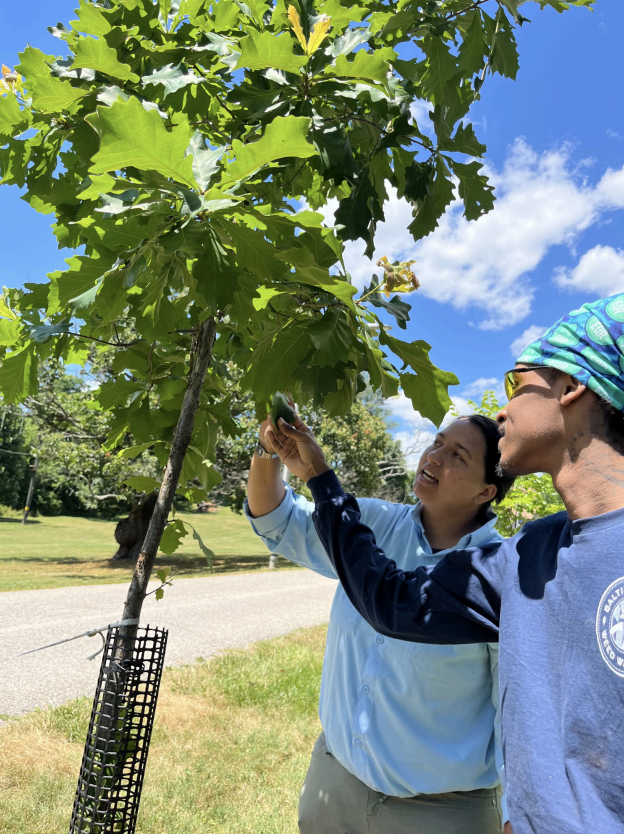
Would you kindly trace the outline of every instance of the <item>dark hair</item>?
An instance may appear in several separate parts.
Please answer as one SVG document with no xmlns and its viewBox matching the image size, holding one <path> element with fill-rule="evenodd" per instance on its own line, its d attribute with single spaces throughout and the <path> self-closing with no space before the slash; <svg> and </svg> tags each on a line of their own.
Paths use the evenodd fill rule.
<svg viewBox="0 0 624 834">
<path fill-rule="evenodd" d="M 607 444 L 617 451 L 619 454 L 624 455 L 624 413 L 618 410 L 613 406 L 601 397 L 597 395 L 597 402 L 602 418 L 602 425 L 598 428 L 599 432 L 604 438 Z"/>
<path fill-rule="evenodd" d="M 486 520 L 492 502 L 500 503 L 505 497 L 515 481 L 515 477 L 503 473 L 499 474 L 498 466 L 500 459 L 498 444 L 501 436 L 496 421 L 483 415 L 475 414 L 460 418 L 468 421 L 480 430 L 485 441 L 486 449 L 484 462 L 485 466 L 485 483 L 495 485 L 497 490 L 495 497 L 481 506 L 477 518 L 481 520 Z"/>
</svg>

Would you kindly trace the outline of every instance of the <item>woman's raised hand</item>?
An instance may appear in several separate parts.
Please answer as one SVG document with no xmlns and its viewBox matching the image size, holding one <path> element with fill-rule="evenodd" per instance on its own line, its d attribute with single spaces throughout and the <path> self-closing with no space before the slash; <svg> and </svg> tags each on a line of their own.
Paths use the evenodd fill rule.
<svg viewBox="0 0 624 834">
<path fill-rule="evenodd" d="M 298 415 L 292 426 L 281 418 L 278 419 L 277 434 L 270 423 L 264 430 L 263 436 L 266 440 L 267 448 L 270 444 L 271 449 L 294 475 L 305 482 L 322 473 L 329 470 L 322 451 L 310 429 L 305 425 Z"/>
</svg>

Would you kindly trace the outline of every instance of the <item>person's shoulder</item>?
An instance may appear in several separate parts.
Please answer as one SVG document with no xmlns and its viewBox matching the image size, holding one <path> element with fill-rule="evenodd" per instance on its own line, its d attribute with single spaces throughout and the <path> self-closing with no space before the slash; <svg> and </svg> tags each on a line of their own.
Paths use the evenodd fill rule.
<svg viewBox="0 0 624 834">
<path fill-rule="evenodd" d="M 537 535 L 541 536 L 554 532 L 559 531 L 565 526 L 569 519 L 567 511 L 563 511 L 533 520 L 526 523 L 519 532 L 517 536 Z"/>
</svg>

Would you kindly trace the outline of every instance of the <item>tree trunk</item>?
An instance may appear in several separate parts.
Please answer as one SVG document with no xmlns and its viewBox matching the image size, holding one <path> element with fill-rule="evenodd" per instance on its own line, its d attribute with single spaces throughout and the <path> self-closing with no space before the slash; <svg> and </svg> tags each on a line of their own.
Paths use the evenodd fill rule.
<svg viewBox="0 0 624 834">
<path fill-rule="evenodd" d="M 22 524 L 26 524 L 30 510 L 38 469 L 38 456 L 35 456 L 34 464 L 31 466 L 32 472 L 27 495 L 22 522 Z"/>
<path fill-rule="evenodd" d="M 96 774 L 96 780 L 90 787 L 87 808 L 82 810 L 80 792 L 76 795 L 75 806 L 82 820 L 86 811 L 91 822 L 89 831 L 104 830 L 111 831 L 115 812 L 110 800 L 122 782 L 124 762 L 118 757 L 133 732 L 137 737 L 133 744 L 138 744 L 138 737 L 151 730 L 127 720 L 128 701 L 127 682 L 132 673 L 133 654 L 139 622 L 120 628 L 114 651 L 115 663 L 106 671 L 110 678 L 101 704 L 94 704 L 94 712 L 98 707 L 98 716 L 94 731 L 87 739 L 83 766 Z M 179 419 L 174 433 L 169 457 L 164 472 L 162 482 L 127 596 L 122 619 L 138 621 L 150 576 L 172 504 L 193 430 L 202 390 L 216 335 L 216 325 L 212 316 L 200 328 L 194 337 L 190 353 L 190 373 Z"/>
<path fill-rule="evenodd" d="M 216 324 L 212 316 L 202 326 L 194 338 L 190 358 L 191 367 L 188 382 L 178 423 L 174 432 L 170 454 L 164 471 L 161 485 L 142 548 L 137 561 L 125 604 L 122 619 L 139 619 L 150 576 L 169 514 L 182 469 L 184 460 L 192 435 L 194 423 L 207 370 L 209 366 L 216 334 Z M 131 649 L 137 626 L 128 626 L 122 629 L 123 643 L 122 656 Z"/>
</svg>

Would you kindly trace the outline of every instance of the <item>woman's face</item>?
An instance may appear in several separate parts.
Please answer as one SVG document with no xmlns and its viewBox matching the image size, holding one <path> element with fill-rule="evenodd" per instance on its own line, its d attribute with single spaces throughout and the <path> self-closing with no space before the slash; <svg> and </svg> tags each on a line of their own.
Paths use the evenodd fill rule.
<svg viewBox="0 0 624 834">
<path fill-rule="evenodd" d="M 459 419 L 441 430 L 430 445 L 424 450 L 418 465 L 413 491 L 426 507 L 440 509 L 447 507 L 449 511 L 473 507 L 476 515 L 481 505 L 495 497 L 496 487 L 485 483 L 485 464 L 486 444 L 482 431 L 468 420 Z"/>
</svg>

